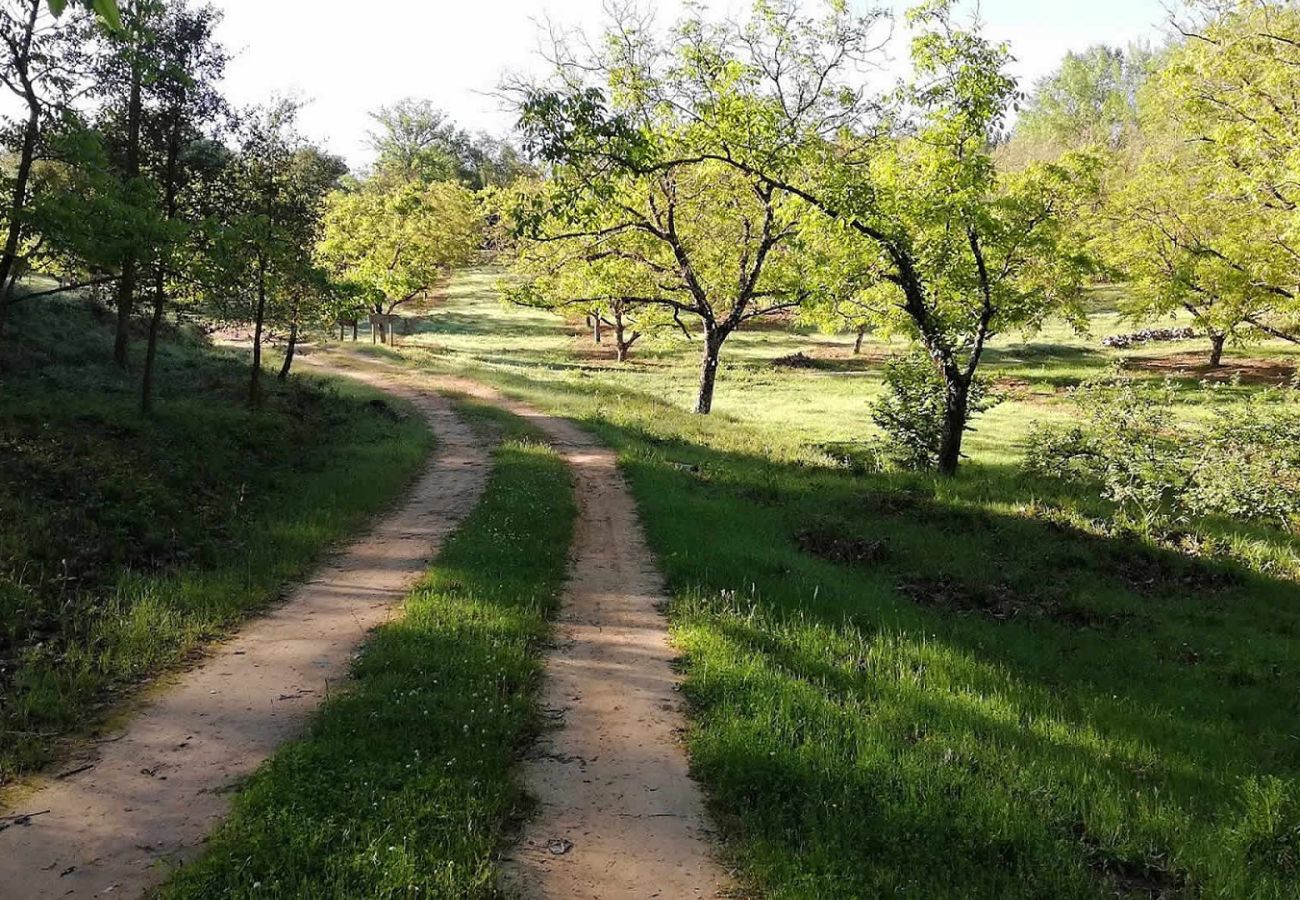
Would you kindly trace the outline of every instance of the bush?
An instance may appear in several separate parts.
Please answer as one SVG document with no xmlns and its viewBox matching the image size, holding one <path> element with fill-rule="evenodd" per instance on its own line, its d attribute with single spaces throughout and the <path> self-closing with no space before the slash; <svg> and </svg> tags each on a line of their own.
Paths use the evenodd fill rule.
<svg viewBox="0 0 1300 900">
<path fill-rule="evenodd" d="M 1102 496 L 1116 504 L 1116 520 L 1148 532 L 1162 531 L 1197 516 L 1222 515 L 1246 521 L 1267 520 L 1291 528 L 1300 518 L 1300 391 L 1284 389 L 1269 390 L 1250 398 L 1245 408 L 1223 406 L 1209 426 L 1190 426 L 1177 421 L 1176 395 L 1170 382 L 1154 384 L 1111 376 L 1079 386 L 1072 398 L 1083 414 L 1081 422 L 1067 426 L 1035 426 L 1030 435 L 1025 465 L 1034 473 L 1099 484 Z"/>
<path fill-rule="evenodd" d="M 1300 390 L 1274 389 L 1252 397 L 1246 406 L 1220 411 L 1201 440 L 1202 460 L 1189 491 L 1188 504 L 1192 510 L 1201 513 L 1215 513 L 1245 520 L 1271 520 L 1285 527 L 1294 527 L 1300 519 Z"/>
<path fill-rule="evenodd" d="M 1082 413 L 1082 421 L 1068 426 L 1035 426 L 1029 435 L 1026 465 L 1033 472 L 1074 481 L 1089 481 L 1099 483 L 1102 496 L 1116 504 L 1118 520 L 1147 532 L 1167 528 L 1184 515 L 1184 496 L 1192 468 L 1174 424 L 1174 392 L 1169 382 L 1154 385 L 1113 377 L 1083 384 L 1073 392 L 1072 399 Z"/>
<path fill-rule="evenodd" d="M 904 469 L 931 469 L 937 461 L 945 409 L 945 385 L 932 360 L 920 350 L 908 354 L 892 357 L 884 366 L 885 395 L 874 405 L 871 418 L 885 432 L 883 454 Z M 970 387 L 967 426 L 977 414 L 990 408 L 994 403 L 981 382 L 976 379 Z"/>
</svg>

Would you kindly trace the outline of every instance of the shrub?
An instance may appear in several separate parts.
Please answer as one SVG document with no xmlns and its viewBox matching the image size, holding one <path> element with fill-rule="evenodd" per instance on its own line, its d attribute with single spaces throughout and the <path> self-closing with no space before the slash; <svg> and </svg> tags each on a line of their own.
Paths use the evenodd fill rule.
<svg viewBox="0 0 1300 900">
<path fill-rule="evenodd" d="M 884 366 L 885 395 L 874 405 L 871 418 L 884 432 L 884 455 L 903 468 L 914 469 L 931 469 L 937 461 L 945 407 L 944 382 L 934 363 L 924 352 L 914 351 L 908 354 L 892 357 Z M 968 428 L 975 415 L 992 407 L 996 401 L 989 396 L 982 382 L 975 380 L 970 386 Z"/>
<path fill-rule="evenodd" d="M 1252 397 L 1244 408 L 1221 409 L 1200 441 L 1202 460 L 1189 491 L 1188 505 L 1195 512 L 1220 514 L 1244 520 L 1271 520 L 1284 527 L 1294 527 L 1300 519 L 1300 390 L 1273 389 Z"/>
<path fill-rule="evenodd" d="M 1102 496 L 1116 504 L 1116 520 L 1148 532 L 1159 531 L 1196 516 L 1222 515 L 1242 520 L 1269 520 L 1288 528 L 1300 520 L 1300 391 L 1275 388 L 1252 397 L 1245 406 L 1222 406 L 1211 425 L 1198 427 L 1178 422 L 1175 391 L 1169 381 L 1154 384 L 1111 376 L 1081 385 L 1072 396 L 1082 413 L 1082 421 L 1066 426 L 1035 426 L 1029 437 L 1025 466 L 1035 473 L 1099 484 Z"/>
<path fill-rule="evenodd" d="M 1082 413 L 1082 421 L 1065 427 L 1036 425 L 1029 435 L 1026 465 L 1033 472 L 1074 481 L 1089 481 L 1099 483 L 1102 496 L 1115 504 L 1119 521 L 1146 531 L 1164 529 L 1185 514 L 1183 499 L 1192 469 L 1173 422 L 1174 404 L 1173 387 L 1167 382 L 1154 385 L 1113 377 L 1082 384 L 1071 397 Z"/>
</svg>

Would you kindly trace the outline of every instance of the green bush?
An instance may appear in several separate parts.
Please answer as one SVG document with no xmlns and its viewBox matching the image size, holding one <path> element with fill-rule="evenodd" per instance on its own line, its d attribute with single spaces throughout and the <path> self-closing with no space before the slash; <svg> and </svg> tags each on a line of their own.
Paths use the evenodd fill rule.
<svg viewBox="0 0 1300 900">
<path fill-rule="evenodd" d="M 885 394 L 877 401 L 872 411 L 872 419 L 884 432 L 883 455 L 904 469 L 932 469 L 937 461 L 945 410 L 945 384 L 932 359 L 923 352 L 919 350 L 892 357 L 884 366 Z M 968 424 L 979 413 L 991 408 L 994 402 L 981 382 L 977 380 L 970 385 Z"/>
<path fill-rule="evenodd" d="M 1080 421 L 1066 426 L 1035 426 L 1029 437 L 1025 466 L 1033 473 L 1098 484 L 1102 497 L 1115 503 L 1117 522 L 1153 533 L 1186 523 L 1197 516 L 1220 515 L 1244 521 L 1269 521 L 1293 528 L 1300 516 L 1300 390 L 1275 388 L 1252 397 L 1245 409 L 1223 406 L 1209 425 L 1195 426 L 1179 421 L 1176 391 L 1169 381 L 1153 384 L 1112 375 L 1080 385 L 1071 398 L 1082 413 Z"/>
</svg>

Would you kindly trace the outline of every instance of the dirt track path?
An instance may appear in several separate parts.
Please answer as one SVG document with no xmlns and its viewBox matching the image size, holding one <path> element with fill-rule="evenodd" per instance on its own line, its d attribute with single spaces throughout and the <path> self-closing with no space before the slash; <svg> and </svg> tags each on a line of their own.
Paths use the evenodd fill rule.
<svg viewBox="0 0 1300 900">
<path fill-rule="evenodd" d="M 542 704 L 555 723 L 525 764 L 526 784 L 539 800 L 539 808 L 505 866 L 505 887 L 522 897 L 563 900 L 734 897 L 732 880 L 716 859 L 714 842 L 699 788 L 690 777 L 681 735 L 686 722 L 661 607 L 666 593 L 644 537 L 632 495 L 618 469 L 615 453 L 567 420 L 547 415 L 472 382 L 445 378 L 443 385 L 502 407 L 533 422 L 549 436 L 575 473 L 578 518 L 554 649 L 549 653 Z"/>
<path fill-rule="evenodd" d="M 5 813 L 40 813 L 24 824 L 0 823 L 0 897 L 11 900 L 64 897 L 135 897 L 166 875 L 160 862 L 188 859 L 228 808 L 227 787 L 253 771 L 280 744 L 295 735 L 335 681 L 345 677 L 352 656 L 370 629 L 387 619 L 393 607 L 425 569 L 445 537 L 473 507 L 484 488 L 490 463 L 487 449 L 438 394 L 404 386 L 385 374 L 351 371 L 353 376 L 414 401 L 428 419 L 440 444 L 403 506 L 380 521 L 371 533 L 341 552 L 267 616 L 253 621 L 203 663 L 161 691 L 113 737 L 99 743 L 87 759 L 67 765 L 66 771 L 88 766 L 20 798 L 21 807 Z"/>
</svg>

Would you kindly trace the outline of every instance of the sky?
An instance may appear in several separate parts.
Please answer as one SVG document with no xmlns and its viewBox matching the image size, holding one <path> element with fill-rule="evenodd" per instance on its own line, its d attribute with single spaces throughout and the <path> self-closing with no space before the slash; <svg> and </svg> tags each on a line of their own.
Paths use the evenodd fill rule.
<svg viewBox="0 0 1300 900">
<path fill-rule="evenodd" d="M 303 131 L 358 167 L 371 159 L 366 143 L 369 111 L 407 96 L 429 98 L 462 127 L 500 135 L 509 132 L 512 118 L 492 92 L 507 73 L 536 73 L 545 69 L 537 55 L 540 22 L 547 20 L 596 34 L 602 20 L 602 0 L 309 0 L 213 0 L 226 13 L 219 36 L 234 55 L 224 84 L 230 98 L 241 105 L 264 101 L 274 94 L 296 96 L 306 103 L 301 119 Z M 979 11 L 991 38 L 1008 41 L 1017 60 L 1013 71 L 1026 87 L 1055 68 L 1065 53 L 1101 42 L 1121 45 L 1146 37 L 1157 41 L 1167 14 L 1162 0 L 982 0 Z M 660 20 L 670 21 L 681 0 L 658 0 Z M 709 0 L 710 8 L 733 6 L 739 0 Z"/>
</svg>

